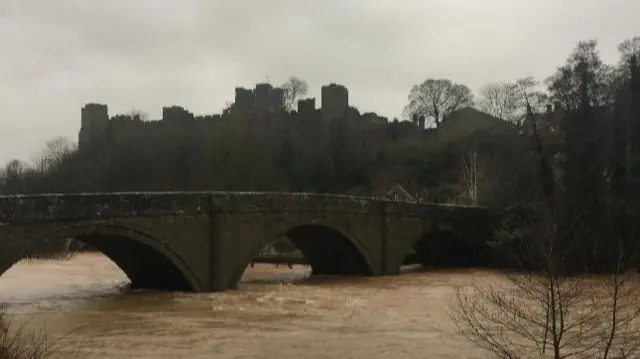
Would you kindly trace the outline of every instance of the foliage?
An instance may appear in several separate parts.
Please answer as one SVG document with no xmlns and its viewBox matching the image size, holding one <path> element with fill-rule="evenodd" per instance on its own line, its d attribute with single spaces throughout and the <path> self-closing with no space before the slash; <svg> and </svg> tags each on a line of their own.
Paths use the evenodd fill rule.
<svg viewBox="0 0 640 359">
<path fill-rule="evenodd" d="M 619 44 L 618 49 L 620 53 L 620 59 L 617 70 L 619 75 L 622 79 L 631 77 L 630 64 L 633 62 L 637 62 L 640 58 L 640 35 L 632 38 L 625 40 Z"/>
<path fill-rule="evenodd" d="M 557 69 L 556 73 L 547 79 L 549 92 L 552 100 L 560 102 L 564 108 L 574 110 L 580 106 L 582 89 L 580 84 L 584 84 L 583 78 L 588 81 L 588 86 L 583 90 L 586 91 L 590 106 L 602 106 L 611 105 L 613 100 L 611 91 L 611 87 L 614 83 L 615 77 L 614 67 L 609 65 L 604 64 L 600 58 L 596 40 L 580 41 L 567 59 L 565 64 L 561 66 Z"/>
</svg>

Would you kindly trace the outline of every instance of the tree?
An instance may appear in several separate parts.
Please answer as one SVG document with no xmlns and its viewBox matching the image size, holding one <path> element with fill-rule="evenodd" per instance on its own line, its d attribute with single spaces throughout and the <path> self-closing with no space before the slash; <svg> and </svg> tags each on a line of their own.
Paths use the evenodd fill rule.
<svg viewBox="0 0 640 359">
<path fill-rule="evenodd" d="M 473 205 L 483 204 L 486 193 L 491 191 L 493 183 L 491 182 L 496 182 L 500 168 L 494 164 L 494 160 L 490 154 L 477 148 L 473 148 L 461 159 L 461 178 L 465 194 L 470 204 Z"/>
<path fill-rule="evenodd" d="M 288 81 L 280 87 L 284 90 L 283 105 L 286 111 L 292 111 L 296 106 L 298 100 L 307 95 L 308 90 L 308 86 L 307 82 L 295 76 L 291 76 Z"/>
<path fill-rule="evenodd" d="M 148 114 L 140 110 L 134 109 L 124 114 L 119 114 L 112 117 L 112 119 L 123 121 L 148 121 L 148 118 L 149 120 Z"/>
<path fill-rule="evenodd" d="M 515 83 L 519 92 L 521 117 L 526 117 L 528 111 L 531 110 L 534 114 L 542 112 L 548 103 L 550 97 L 545 93 L 538 89 L 539 82 L 532 77 L 528 77 L 517 79 Z"/>
<path fill-rule="evenodd" d="M 408 97 L 409 103 L 404 110 L 406 116 L 411 117 L 414 115 L 423 115 L 434 123 L 436 127 L 440 126 L 441 122 L 445 116 L 454 111 L 461 108 L 473 105 L 473 95 L 467 86 L 461 84 L 457 84 L 447 79 L 428 79 L 420 84 L 414 85 L 411 89 Z"/>
<path fill-rule="evenodd" d="M 573 277 L 568 275 L 571 270 L 567 265 L 575 248 L 562 242 L 552 207 L 544 204 L 536 208 L 530 220 L 506 227 L 499 239 L 506 243 L 517 270 L 504 273 L 503 280 L 495 284 L 474 283 L 469 289 L 457 288 L 455 301 L 451 308 L 451 316 L 463 336 L 481 348 L 501 358 L 525 358 L 534 355 L 545 355 L 555 359 L 566 358 L 640 358 L 640 335 L 636 329 L 640 316 L 640 291 L 635 277 L 622 272 L 632 258 L 628 253 L 617 251 L 612 274 L 603 278 Z M 614 250 L 622 248 L 612 243 Z"/>
<path fill-rule="evenodd" d="M 522 103 L 522 97 L 517 84 L 510 82 L 494 82 L 484 85 L 480 90 L 480 94 L 481 98 L 477 105 L 479 109 L 493 116 L 512 123 L 517 122 L 520 117 L 520 110 Z"/>
<path fill-rule="evenodd" d="M 516 125 L 522 125 L 527 113 L 529 107 L 534 114 L 542 112 L 548 101 L 547 95 L 538 89 L 538 82 L 531 77 L 527 77 L 518 79 L 512 82 L 496 82 L 485 85 L 480 89 L 480 93 L 481 99 L 478 105 L 479 109 L 495 117 L 497 117 Z"/>
<path fill-rule="evenodd" d="M 640 58 L 640 36 L 623 41 L 619 47 L 621 57 L 619 65 L 616 92 L 616 99 L 613 113 L 612 130 L 612 146 L 609 161 L 609 198 L 618 213 L 618 224 L 628 244 L 632 247 L 637 246 L 636 234 L 638 230 L 637 219 L 634 218 L 640 207 L 639 195 L 640 173 L 640 146 L 638 146 L 640 135 L 640 68 L 637 63 Z"/>
<path fill-rule="evenodd" d="M 148 114 L 142 111 L 137 109 L 132 109 L 127 115 L 131 120 L 140 121 L 148 121 L 149 117 Z"/>
<path fill-rule="evenodd" d="M 632 38 L 625 40 L 618 45 L 618 50 L 621 56 L 619 64 L 619 72 L 623 77 L 623 78 L 627 79 L 631 76 L 630 65 L 632 61 L 639 62 L 640 58 L 640 35 Z M 635 61 L 631 59 L 635 57 Z"/>
<path fill-rule="evenodd" d="M 624 40 L 618 45 L 618 49 L 621 54 L 621 63 L 628 64 L 631 57 L 635 55 L 636 57 L 640 57 L 640 35 L 632 38 Z"/>
<path fill-rule="evenodd" d="M 41 155 L 38 165 L 38 169 L 42 172 L 46 171 L 61 164 L 66 156 L 67 156 L 75 150 L 75 145 L 66 138 L 62 137 L 58 137 L 51 140 L 46 143 Z"/>
<path fill-rule="evenodd" d="M 603 146 L 609 142 L 607 126 L 614 98 L 613 73 L 612 67 L 604 65 L 600 59 L 596 40 L 579 42 L 565 62 L 548 81 L 551 97 L 562 104 L 563 110 L 560 127 L 563 142 L 561 151 L 562 161 L 558 164 L 562 176 L 561 223 L 566 240 L 580 242 L 583 246 L 576 248 L 585 256 L 580 260 L 592 270 L 600 271 L 599 264 L 593 259 L 593 246 L 607 248 L 607 238 L 597 231 L 604 227 L 600 223 L 605 217 L 603 212 L 608 204 L 606 170 L 607 156 L 609 149 Z"/>
<path fill-rule="evenodd" d="M 604 106 L 609 105 L 613 102 L 613 98 L 611 89 L 615 81 L 615 72 L 613 67 L 605 64 L 601 61 L 596 40 L 580 41 L 564 64 L 557 69 L 556 73 L 547 79 L 548 89 L 553 101 L 559 102 L 567 109 L 576 109 L 580 106 L 582 94 L 581 84 L 587 81 L 588 85 L 585 89 L 590 106 Z"/>
<path fill-rule="evenodd" d="M 9 193 L 20 193 L 24 191 L 25 184 L 23 180 L 24 174 L 26 172 L 27 168 L 26 164 L 19 160 L 16 159 L 9 162 L 6 166 L 4 170 L 4 182 L 5 191 Z"/>
</svg>

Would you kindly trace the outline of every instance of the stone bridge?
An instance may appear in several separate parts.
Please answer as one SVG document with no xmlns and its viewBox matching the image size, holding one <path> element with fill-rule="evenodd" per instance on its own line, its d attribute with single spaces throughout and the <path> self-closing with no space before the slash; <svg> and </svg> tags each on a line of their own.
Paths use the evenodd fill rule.
<svg viewBox="0 0 640 359">
<path fill-rule="evenodd" d="M 405 256 L 414 248 L 425 265 L 455 265 L 456 258 L 474 258 L 481 261 L 486 241 L 491 238 L 494 218 L 487 208 L 388 201 L 379 199 L 333 195 L 296 193 L 191 192 L 135 193 L 56 194 L 0 196 L 0 275 L 44 241 L 74 238 L 102 252 L 123 270 L 135 287 L 142 288 L 198 292 L 221 291 L 235 288 L 251 260 L 264 246 L 284 237 L 289 238 L 302 252 L 316 274 L 375 276 L 398 274 Z"/>
</svg>

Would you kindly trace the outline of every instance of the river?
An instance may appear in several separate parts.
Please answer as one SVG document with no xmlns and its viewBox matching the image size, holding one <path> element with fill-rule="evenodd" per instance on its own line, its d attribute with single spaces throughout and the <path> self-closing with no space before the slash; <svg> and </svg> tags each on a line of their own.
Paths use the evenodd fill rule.
<svg viewBox="0 0 640 359">
<path fill-rule="evenodd" d="M 62 341 L 66 348 L 72 348 L 80 358 L 366 358 L 482 358 L 486 356 L 459 337 L 448 315 L 448 306 L 456 285 L 465 285 L 472 278 L 492 276 L 486 272 L 469 270 L 451 271 L 430 271 L 422 269 L 407 269 L 401 276 L 361 278 L 310 278 L 308 268 L 264 265 L 248 268 L 237 291 L 209 294 L 185 294 L 129 291 L 125 274 L 105 257 L 99 254 L 80 254 L 67 261 L 21 261 L 0 278 L 0 302 L 8 303 L 13 320 L 35 330 L 44 326 L 50 336 L 58 337 L 67 334 Z"/>
</svg>

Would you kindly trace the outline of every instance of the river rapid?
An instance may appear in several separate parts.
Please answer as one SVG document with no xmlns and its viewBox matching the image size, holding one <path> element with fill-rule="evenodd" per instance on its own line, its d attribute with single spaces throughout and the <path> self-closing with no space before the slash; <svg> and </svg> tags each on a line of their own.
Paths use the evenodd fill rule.
<svg viewBox="0 0 640 359">
<path fill-rule="evenodd" d="M 78 254 L 66 261 L 21 261 L 0 278 L 0 302 L 8 303 L 13 323 L 24 323 L 28 329 L 38 330 L 44 325 L 50 337 L 63 337 L 61 344 L 81 358 L 364 358 L 482 358 L 487 356 L 460 338 L 448 315 L 448 310 L 456 286 L 469 284 L 472 279 L 491 279 L 492 273 L 471 270 L 443 271 L 406 268 L 401 276 L 361 278 L 309 278 L 309 268 L 296 266 L 292 269 L 266 264 L 247 269 L 238 290 L 223 293 L 201 294 L 134 292 L 128 290 L 128 280 L 122 271 L 101 254 Z"/>
</svg>

